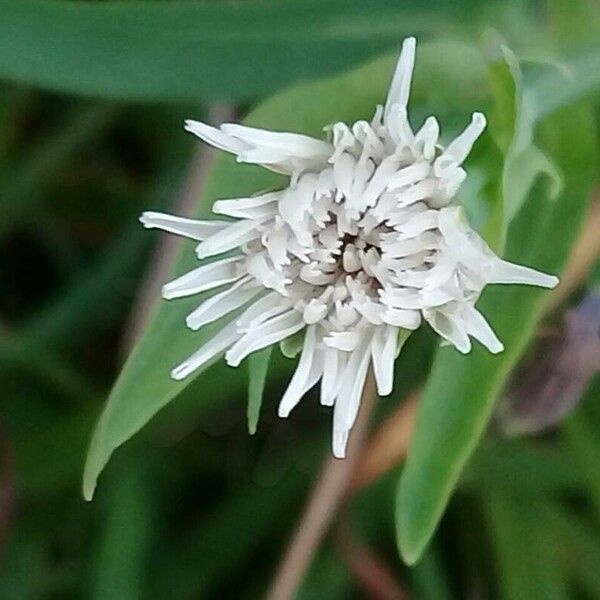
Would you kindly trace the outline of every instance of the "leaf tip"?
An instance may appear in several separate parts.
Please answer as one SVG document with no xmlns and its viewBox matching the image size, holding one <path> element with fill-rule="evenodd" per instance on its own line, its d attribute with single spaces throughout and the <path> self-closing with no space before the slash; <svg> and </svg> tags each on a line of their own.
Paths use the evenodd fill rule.
<svg viewBox="0 0 600 600">
<path fill-rule="evenodd" d="M 402 540 L 406 539 L 402 536 L 398 536 L 397 543 L 400 555 L 403 561 L 407 566 L 411 567 L 415 565 L 419 560 L 423 552 L 423 548 L 407 543 Z"/>
<path fill-rule="evenodd" d="M 98 474 L 97 470 L 93 468 L 88 457 L 88 459 L 84 468 L 82 488 L 83 497 L 87 502 L 91 502 L 93 499 L 96 487 Z"/>
</svg>

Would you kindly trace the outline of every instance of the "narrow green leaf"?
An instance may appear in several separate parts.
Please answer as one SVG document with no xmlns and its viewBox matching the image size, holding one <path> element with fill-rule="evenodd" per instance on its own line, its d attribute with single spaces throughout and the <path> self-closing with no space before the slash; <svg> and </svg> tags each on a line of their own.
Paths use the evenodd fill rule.
<svg viewBox="0 0 600 600">
<path fill-rule="evenodd" d="M 540 174 L 546 174 L 550 178 L 552 185 L 550 192 L 551 197 L 556 197 L 560 191 L 561 179 L 555 167 L 544 153 L 534 143 L 535 112 L 528 95 L 524 89 L 523 76 L 518 59 L 508 47 L 499 42 L 498 53 L 501 57 L 490 64 L 490 77 L 496 100 L 496 111 L 491 122 L 491 129 L 504 156 L 497 198 L 494 203 L 492 216 L 486 228 L 486 237 L 494 249 L 501 251 L 504 246 L 509 225 L 518 213 L 529 191 Z"/>
<path fill-rule="evenodd" d="M 116 107 L 108 105 L 84 105 L 68 114 L 50 131 L 46 131 L 28 150 L 25 160 L 13 166 L 10 177 L 0 189 L 2 200 L 0 207 L 0 235 L 4 234 L 18 223 L 31 217 L 32 211 L 36 208 L 35 203 L 39 200 L 38 189 L 40 182 L 52 176 L 58 168 L 70 159 L 76 152 L 87 144 L 91 144 L 101 132 L 117 115 Z"/>
<path fill-rule="evenodd" d="M 559 546 L 566 571 L 574 581 L 580 584 L 582 588 L 588 591 L 590 599 L 600 597 L 600 571 L 597 567 L 600 563 L 600 544 L 596 531 L 596 525 L 591 523 L 561 506 L 556 502 L 546 502 L 544 506 L 542 516 L 546 524 L 556 530 L 560 542 Z"/>
<path fill-rule="evenodd" d="M 236 575 L 244 565 L 250 564 L 252 569 L 256 569 L 256 557 L 269 538 L 281 540 L 285 539 L 283 528 L 295 520 L 298 507 L 307 484 L 305 475 L 296 471 L 287 474 L 278 484 L 270 487 L 262 487 L 252 483 L 242 486 L 236 494 L 230 494 L 212 511 L 191 524 L 184 532 L 183 539 L 177 540 L 159 566 L 158 589 L 157 598 L 171 597 L 184 600 L 215 596 L 214 591 L 221 584 Z"/>
<path fill-rule="evenodd" d="M 147 557 L 151 548 L 151 538 L 154 527 L 153 518 L 153 496 L 144 467 L 143 456 L 138 454 L 134 460 L 125 461 L 121 471 L 111 487 L 107 496 L 106 517 L 92 565 L 92 579 L 89 597 L 93 600 L 108 600 L 117 597 L 123 600 L 134 600 L 145 596 L 144 587 L 145 566 Z"/>
<path fill-rule="evenodd" d="M 545 517 L 545 507 L 539 496 L 519 493 L 509 495 L 496 492 L 483 497 L 496 559 L 495 563 L 498 569 L 499 597 L 512 599 L 523 598 L 534 600 L 567 600 L 569 596 L 565 587 L 565 580 L 561 562 L 561 538 L 558 532 Z"/>
<path fill-rule="evenodd" d="M 309 570 L 295 594 L 295 600 L 312 600 L 316 598 L 341 599 L 351 597 L 355 583 L 353 579 L 353 575 L 345 564 L 340 559 L 339 552 L 327 545 L 317 555 L 314 559 Z"/>
<path fill-rule="evenodd" d="M 562 429 L 561 434 L 565 441 L 566 445 L 571 451 L 573 456 L 572 465 L 573 470 L 581 475 L 587 483 L 587 492 L 597 514 L 600 518 L 600 466 L 597 461 L 600 451 L 600 441 L 597 435 L 597 422 L 588 417 L 587 411 L 580 409 L 568 418 Z"/>
<path fill-rule="evenodd" d="M 299 5 L 295 0 L 251 2 L 104 2 L 100 3 L 39 0 L 0 0 L 0 78 L 60 91 L 128 100 L 212 101 L 225 99 L 243 101 L 267 94 L 299 80 L 340 72 L 380 52 L 398 45 L 403 36 L 457 29 L 466 21 L 467 9 L 459 6 L 414 11 L 391 0 L 375 0 L 367 4 L 359 0 L 305 0 Z"/>
<path fill-rule="evenodd" d="M 258 352 L 254 353 L 248 357 L 249 380 L 248 385 L 248 406 L 247 410 L 248 428 L 250 434 L 253 435 L 256 433 L 262 403 L 265 384 L 267 373 L 272 351 L 272 345 Z"/>
<path fill-rule="evenodd" d="M 600 90 L 600 45 L 594 44 L 567 57 L 563 62 L 564 69 L 546 69 L 536 75 L 528 87 L 529 102 L 535 113 L 534 117 L 537 122 L 555 111 L 576 102 L 593 97 L 598 97 Z"/>
<path fill-rule="evenodd" d="M 501 442 L 496 440 L 492 443 L 482 443 L 470 462 L 461 482 L 461 489 L 479 492 L 491 489 L 508 490 L 525 490 L 539 494 L 554 492 L 562 494 L 575 492 L 586 485 L 586 478 L 579 470 L 573 468 L 573 457 L 571 453 L 562 451 L 554 446 L 545 446 L 522 440 L 505 440 Z"/>
<path fill-rule="evenodd" d="M 478 347 L 465 357 L 450 347 L 439 351 L 422 398 L 408 457 L 399 485 L 396 512 L 398 544 L 404 560 L 411 565 L 418 560 L 432 535 L 463 469 L 483 432 L 491 414 L 494 404 L 511 370 L 524 351 L 541 315 L 547 291 L 517 286 L 490 286 L 483 294 L 479 306 L 505 344 L 505 352 L 495 356 Z M 564 192 L 553 202 L 540 186 L 536 186 L 509 231 L 507 251 L 508 259 L 551 272 L 560 272 L 586 212 L 591 187 L 596 179 L 597 150 L 590 113 L 583 107 L 573 106 L 543 123 L 544 148 L 560 168 L 565 178 Z"/>
</svg>

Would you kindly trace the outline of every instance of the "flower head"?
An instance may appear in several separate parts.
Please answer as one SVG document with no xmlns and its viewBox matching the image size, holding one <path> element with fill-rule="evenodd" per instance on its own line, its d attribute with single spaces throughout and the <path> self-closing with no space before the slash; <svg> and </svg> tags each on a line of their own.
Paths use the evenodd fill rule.
<svg viewBox="0 0 600 600">
<path fill-rule="evenodd" d="M 301 359 L 278 408 L 280 416 L 286 417 L 307 391 L 320 381 L 320 402 L 333 408 L 333 452 L 343 458 L 349 432 L 356 418 L 368 370 L 371 365 L 380 396 L 392 391 L 394 362 L 403 336 L 426 320 L 439 335 L 463 353 L 470 352 L 472 336 L 494 353 L 504 348 L 475 304 L 486 284 L 514 283 L 554 287 L 558 278 L 499 259 L 467 224 L 454 196 L 467 175 L 461 165 L 487 124 L 482 113 L 474 113 L 466 129 L 445 148 L 440 145 L 438 121 L 430 116 L 414 134 L 406 114 L 415 54 L 415 38 L 404 42 L 385 106 L 378 106 L 371 122 L 335 123 L 330 128 L 327 142 L 298 134 L 266 131 L 228 123 L 217 129 L 196 121 L 186 121 L 185 128 L 213 146 L 237 155 L 239 162 L 255 163 L 291 178 L 287 188 L 247 198 L 220 200 L 214 203 L 213 212 L 235 219 L 199 221 L 150 212 L 143 213 L 141 223 L 199 241 L 196 251 L 201 260 L 234 250 L 236 255 L 205 264 L 163 286 L 163 297 L 171 299 L 223 287 L 187 316 L 187 325 L 193 330 L 235 311 L 237 316 L 205 345 L 171 372 L 174 379 L 184 378 L 207 361 L 224 352 L 228 364 L 236 366 L 251 353 L 304 332 Z"/>
</svg>

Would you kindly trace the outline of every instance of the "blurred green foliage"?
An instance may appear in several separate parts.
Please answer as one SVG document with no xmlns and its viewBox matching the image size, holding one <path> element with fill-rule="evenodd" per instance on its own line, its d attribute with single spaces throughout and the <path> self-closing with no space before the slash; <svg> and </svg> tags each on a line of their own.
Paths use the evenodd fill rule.
<svg viewBox="0 0 600 600">
<path fill-rule="evenodd" d="M 114 392 L 119 408 L 99 436 L 89 486 L 113 450 L 167 406 L 110 460 L 91 505 L 81 498 L 81 475 L 91 432 L 127 355 L 145 275 L 157 285 L 152 247 L 156 240 L 136 223 L 141 210 L 168 208 L 183 194 L 196 145 L 180 128 L 184 117 L 206 118 L 215 100 L 233 105 L 252 124 L 314 133 L 332 120 L 366 117 L 383 98 L 401 37 L 418 34 L 420 41 L 412 109 L 417 120 L 435 111 L 450 137 L 476 108 L 492 114 L 490 129 L 473 156 L 463 200 L 473 220 L 493 240 L 504 240 L 509 258 L 550 270 L 562 270 L 598 179 L 599 9 L 593 0 L 369 2 L 327 0 L 84 3 L 49 0 L 0 0 L 0 497 L 0 599 L 263 597 L 329 445 L 329 413 L 310 398 L 285 422 L 276 418 L 276 405 L 293 362 L 274 351 L 261 409 L 261 378 L 251 381 L 253 416 L 260 407 L 261 421 L 254 437 L 247 432 L 247 371 L 215 364 L 186 385 L 168 380 L 169 369 L 209 333 L 190 334 L 182 324 L 187 302 L 143 308 L 160 316 L 145 332 Z M 470 459 L 505 384 L 534 335 L 547 296 L 544 292 L 500 289 L 482 299 L 508 350 L 496 358 L 477 351 L 464 360 L 448 349 L 437 350 L 435 339 L 425 328 L 408 340 L 397 366 L 395 393 L 378 404 L 374 428 L 415 388 L 426 386 L 414 441 L 399 493 L 398 534 L 407 559 L 423 556 L 414 568 L 404 567 L 397 555 L 394 509 L 400 467 L 357 494 L 340 513 L 338 526 L 375 553 L 384 568 L 416 598 L 600 598 L 600 409 L 600 380 L 592 381 L 578 409 L 553 433 L 507 441 L 493 427 Z M 297 598 L 369 597 L 335 533 L 319 548 Z M 207 179 L 198 211 L 207 213 L 216 197 L 238 195 L 274 184 L 273 176 L 222 156 Z M 543 168 L 531 160 L 531 147 L 544 153 L 561 179 L 558 196 Z M 516 53 L 519 73 L 500 51 L 499 38 Z M 193 259 L 190 248 L 183 245 L 177 272 Z M 520 204 L 507 209 L 523 176 Z M 598 284 L 597 275 L 574 293 Z"/>
</svg>

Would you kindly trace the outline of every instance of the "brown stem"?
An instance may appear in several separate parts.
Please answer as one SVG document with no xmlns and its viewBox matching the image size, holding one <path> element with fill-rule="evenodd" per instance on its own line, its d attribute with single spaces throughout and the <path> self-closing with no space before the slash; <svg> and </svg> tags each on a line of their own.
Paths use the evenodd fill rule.
<svg viewBox="0 0 600 600">
<path fill-rule="evenodd" d="M 568 262 L 561 276 L 561 281 L 557 288 L 553 291 L 546 307 L 546 312 L 551 312 L 562 304 L 583 282 L 600 257 L 600 220 L 600 191 L 597 191 L 591 205 L 586 219 L 578 238 L 572 247 Z"/>
<path fill-rule="evenodd" d="M 267 596 L 267 600 L 288 600 L 292 598 L 302 581 L 303 577 L 311 562 L 313 556 L 336 514 L 338 508 L 345 496 L 351 481 L 353 472 L 361 453 L 376 395 L 374 380 L 370 372 L 362 396 L 359 414 L 349 440 L 346 458 L 342 460 L 329 456 L 326 460 L 318 480 L 308 501 L 295 533 L 279 566 Z"/>
<path fill-rule="evenodd" d="M 0 433 L 0 558 L 2 558 L 11 525 L 15 512 L 17 496 L 14 459 L 12 447 L 6 433 L 2 430 Z"/>
<path fill-rule="evenodd" d="M 416 417 L 418 401 L 420 395 L 420 391 L 413 391 L 406 398 L 387 418 L 370 437 L 369 441 L 362 453 L 361 458 L 353 474 L 350 491 L 354 493 L 367 486 L 398 466 L 406 457 Z"/>
<path fill-rule="evenodd" d="M 336 540 L 342 556 L 365 593 L 365 597 L 375 600 L 407 600 L 411 597 L 408 592 L 396 578 L 392 571 L 382 558 L 366 545 L 358 542 L 353 536 L 348 527 L 341 523 L 336 532 Z"/>
</svg>

